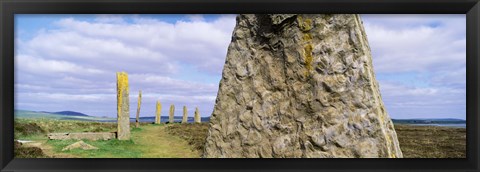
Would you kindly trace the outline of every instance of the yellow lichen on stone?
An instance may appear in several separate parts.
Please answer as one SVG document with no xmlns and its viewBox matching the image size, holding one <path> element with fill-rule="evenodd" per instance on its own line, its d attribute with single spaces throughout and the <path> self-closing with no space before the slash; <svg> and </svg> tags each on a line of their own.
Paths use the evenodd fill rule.
<svg viewBox="0 0 480 172">
<path fill-rule="evenodd" d="M 116 73 L 117 77 L 117 139 L 122 140 L 126 140 L 130 139 L 130 123 L 129 102 L 129 92 L 128 77 L 127 73 L 123 72 L 118 72 Z"/>
<path fill-rule="evenodd" d="M 312 52 L 313 48 L 311 44 L 307 44 L 306 46 L 305 44 L 304 50 L 305 64 L 308 71 L 310 71 L 312 69 L 312 65 L 313 59 Z"/>
<path fill-rule="evenodd" d="M 118 102 L 122 102 L 122 95 L 126 93 L 127 95 L 128 93 L 128 74 L 125 72 L 117 72 L 117 94 Z M 119 112 L 121 109 L 121 103 L 117 103 L 117 111 Z"/>
<path fill-rule="evenodd" d="M 160 123 L 161 119 L 161 112 L 162 106 L 160 102 L 161 101 L 157 101 L 156 104 L 156 118 L 155 123 L 158 124 Z"/>
<path fill-rule="evenodd" d="M 300 30 L 303 31 L 302 39 L 305 44 L 303 50 L 303 55 L 304 57 L 306 70 L 305 75 L 308 76 L 313 68 L 312 66 L 313 64 L 313 53 L 312 55 L 313 47 L 312 42 L 313 38 L 311 34 L 306 32 L 311 30 L 313 27 L 312 23 L 313 25 L 312 19 L 306 18 L 305 20 L 300 14 L 297 18 L 298 25 Z"/>
<path fill-rule="evenodd" d="M 298 24 L 301 30 L 304 31 L 308 31 L 312 29 L 313 28 L 312 25 L 312 20 L 307 18 L 308 19 L 303 19 L 300 15 L 297 17 L 298 23 Z"/>
<path fill-rule="evenodd" d="M 306 41 L 311 41 L 312 39 L 312 37 L 310 33 L 307 33 L 303 34 L 303 40 Z"/>
</svg>

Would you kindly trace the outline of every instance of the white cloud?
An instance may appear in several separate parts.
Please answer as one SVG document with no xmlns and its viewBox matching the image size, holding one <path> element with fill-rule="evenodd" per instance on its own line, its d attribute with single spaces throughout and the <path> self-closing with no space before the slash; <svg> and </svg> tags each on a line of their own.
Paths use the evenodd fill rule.
<svg viewBox="0 0 480 172">
<path fill-rule="evenodd" d="M 433 118 L 452 117 L 465 119 L 466 106 L 465 95 L 466 58 L 465 15 L 362 15 L 365 28 L 371 48 L 376 75 L 399 76 L 428 76 L 426 77 L 411 77 L 407 79 L 400 77 L 379 79 L 381 93 L 387 109 L 391 116 L 395 118 L 411 118 L 428 117 Z"/>
<path fill-rule="evenodd" d="M 51 101 L 48 103 L 59 102 L 71 101 L 78 102 L 95 102 L 108 100 L 109 97 L 113 97 L 113 98 L 117 95 L 107 94 L 65 94 L 61 93 L 41 92 L 36 92 L 34 93 L 17 93 L 20 99 L 26 98 L 35 100 L 47 100 Z"/>
<path fill-rule="evenodd" d="M 70 62 L 57 60 L 48 60 L 40 58 L 36 58 L 31 56 L 25 55 L 19 55 L 15 57 L 15 62 L 20 70 L 38 74 L 39 73 L 49 74 L 66 73 L 78 73 L 80 72 L 90 74 L 100 74 L 104 72 L 98 69 L 90 68 L 83 67 Z"/>
<path fill-rule="evenodd" d="M 455 88 L 436 86 L 424 87 L 424 88 L 405 85 L 405 83 L 397 82 L 380 81 L 380 89 L 382 94 L 382 98 L 385 104 L 387 111 L 392 117 L 397 118 L 456 118 L 465 119 L 466 115 L 466 98 L 465 100 L 466 93 L 464 88 Z"/>
<path fill-rule="evenodd" d="M 72 110 L 94 115 L 107 115 L 112 116 L 116 114 L 115 103 L 115 71 L 125 71 L 129 73 L 131 103 L 136 102 L 137 91 L 141 89 L 143 94 L 142 116 L 154 115 L 155 101 L 160 100 L 163 106 L 162 114 L 168 114 L 168 106 L 174 103 L 177 107 L 177 113 L 181 113 L 180 107 L 186 105 L 192 113 L 195 106 L 199 106 L 202 116 L 209 116 L 213 109 L 218 87 L 218 81 L 193 81 L 184 76 L 187 71 L 190 78 L 200 74 L 212 76 L 221 75 L 227 50 L 235 23 L 235 15 L 222 15 L 210 21 L 209 16 L 193 15 L 181 20 L 170 22 L 140 15 L 97 15 L 91 20 L 82 20 L 78 18 L 64 18 L 51 24 L 53 28 L 45 29 L 39 28 L 32 39 L 16 39 L 15 73 L 16 107 L 37 109 L 42 108 L 47 111 Z M 421 86 L 413 85 L 402 77 L 385 80 L 379 79 L 381 92 L 389 113 L 395 118 L 414 117 L 465 117 L 465 17 L 438 15 L 362 15 L 373 55 L 374 67 L 377 75 L 388 74 L 393 75 L 420 74 L 431 78 L 414 78 L 426 83 Z M 132 115 L 136 106 L 131 106 Z"/>
<path fill-rule="evenodd" d="M 376 71 L 381 72 L 405 72 L 409 71 L 422 72 L 431 72 L 437 70 L 449 70 L 461 68 L 465 66 L 466 59 L 465 18 L 458 16 L 455 18 L 438 16 L 430 18 L 421 17 L 417 19 L 411 18 L 416 16 L 401 16 L 389 15 L 385 16 L 371 15 L 367 15 L 364 19 L 364 24 L 368 37 L 374 59 L 374 66 Z M 392 27 L 394 22 L 396 27 Z"/>
</svg>

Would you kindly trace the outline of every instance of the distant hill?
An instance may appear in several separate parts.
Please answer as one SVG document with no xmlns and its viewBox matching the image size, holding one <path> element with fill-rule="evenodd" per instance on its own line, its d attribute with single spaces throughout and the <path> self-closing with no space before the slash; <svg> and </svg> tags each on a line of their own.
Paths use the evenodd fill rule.
<svg viewBox="0 0 480 172">
<path fill-rule="evenodd" d="M 92 121 L 99 121 L 97 122 L 112 121 L 117 119 L 115 118 L 101 117 L 89 116 L 85 114 L 77 112 L 70 111 L 54 112 L 37 111 L 19 110 L 15 110 L 14 113 L 15 118 L 27 118 L 42 119 L 46 119 L 67 120 L 71 120 Z"/>
<path fill-rule="evenodd" d="M 57 114 L 71 116 L 90 116 L 82 113 L 71 111 L 61 111 L 59 112 L 52 112 L 53 114 Z"/>
<path fill-rule="evenodd" d="M 433 119 L 423 118 L 420 118 L 416 119 L 392 119 L 393 124 L 394 123 L 401 124 L 465 124 L 466 122 L 465 120 L 452 118 L 443 118 Z"/>
</svg>

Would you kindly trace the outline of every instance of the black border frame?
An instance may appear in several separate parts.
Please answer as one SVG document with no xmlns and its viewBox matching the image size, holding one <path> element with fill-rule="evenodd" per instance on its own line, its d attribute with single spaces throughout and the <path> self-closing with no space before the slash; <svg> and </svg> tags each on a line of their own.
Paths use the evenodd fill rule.
<svg viewBox="0 0 480 172">
<path fill-rule="evenodd" d="M 0 0 L 0 36 L 1 40 L 0 47 L 1 58 L 0 63 L 0 128 L 0 171 L 170 171 L 209 171 L 214 170 L 231 171 L 368 171 L 479 171 L 480 141 L 479 133 L 480 129 L 479 110 L 479 81 L 480 19 L 480 0 L 296 0 L 167 0 Z M 467 158 L 463 159 L 318 159 L 13 159 L 13 145 L 14 69 L 14 14 L 154 14 L 156 13 L 208 13 L 212 14 L 229 13 L 328 13 L 397 14 L 466 14 L 467 54 L 467 85 Z"/>
</svg>

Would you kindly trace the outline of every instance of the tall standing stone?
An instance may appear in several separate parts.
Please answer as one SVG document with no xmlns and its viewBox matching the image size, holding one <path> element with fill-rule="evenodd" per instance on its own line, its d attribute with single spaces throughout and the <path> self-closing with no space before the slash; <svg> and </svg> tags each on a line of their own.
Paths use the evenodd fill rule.
<svg viewBox="0 0 480 172">
<path fill-rule="evenodd" d="M 162 107 L 160 101 L 157 101 L 156 104 L 156 111 L 155 124 L 160 124 L 161 120 L 161 111 Z"/>
<path fill-rule="evenodd" d="M 139 126 L 139 119 L 141 104 L 141 100 L 142 94 L 140 89 L 139 94 L 137 104 L 136 121 L 136 128 L 140 127 Z"/>
<path fill-rule="evenodd" d="M 321 158 L 338 157 L 403 157 L 392 122 L 387 113 L 382 101 L 372 65 L 372 59 L 366 35 L 359 15 L 351 14 L 318 14 L 252 15 L 239 15 L 228 50 L 214 110 L 211 117 L 209 132 L 206 141 L 203 157 L 317 157 Z"/>
<path fill-rule="evenodd" d="M 120 140 L 126 140 L 130 139 L 130 130 L 129 97 L 129 91 L 128 76 L 126 72 L 118 72 L 116 73 L 117 77 L 117 139 Z"/>
<path fill-rule="evenodd" d="M 183 114 L 182 123 L 188 123 L 188 116 L 187 107 L 185 106 L 183 106 Z"/>
<path fill-rule="evenodd" d="M 174 123 L 174 117 L 175 107 L 173 104 L 170 106 L 169 117 L 169 123 Z"/>
<path fill-rule="evenodd" d="M 198 107 L 196 107 L 194 114 L 194 122 L 197 123 L 201 123 L 201 119 Z"/>
</svg>

